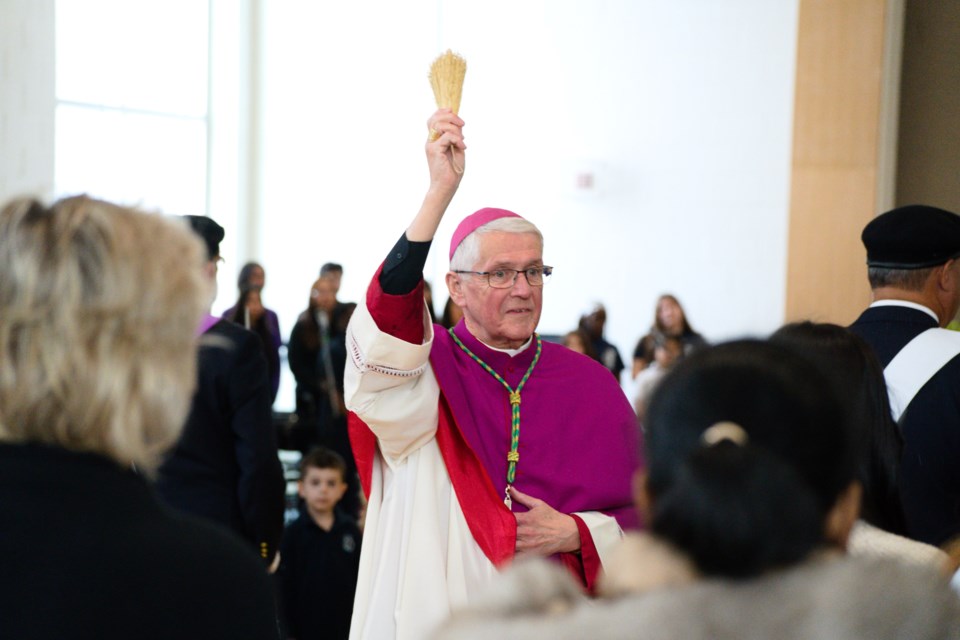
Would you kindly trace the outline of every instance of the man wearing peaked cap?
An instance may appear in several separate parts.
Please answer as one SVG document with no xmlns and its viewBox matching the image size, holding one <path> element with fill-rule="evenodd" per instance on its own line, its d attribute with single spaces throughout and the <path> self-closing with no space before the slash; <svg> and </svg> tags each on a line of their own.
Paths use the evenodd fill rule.
<svg viewBox="0 0 960 640">
<path fill-rule="evenodd" d="M 960 352 L 960 333 L 944 329 L 960 308 L 960 215 L 922 204 L 896 208 L 875 218 L 863 229 L 862 238 L 867 254 L 868 275 L 874 301 L 849 328 L 869 342 L 883 366 L 894 418 L 899 422 L 904 442 L 901 471 L 901 495 L 910 537 L 939 546 L 960 533 Z"/>
<path fill-rule="evenodd" d="M 348 327 L 345 396 L 350 415 L 351 440 L 362 482 L 369 498 L 351 638 L 422 638 L 453 609 L 468 604 L 515 554 L 553 556 L 590 588 L 624 527 L 635 525 L 630 479 L 639 464 L 637 419 L 618 383 L 601 364 L 556 344 L 544 343 L 536 333 L 549 267 L 543 263 L 543 236 L 532 223 L 505 209 L 484 208 L 466 217 L 453 233 L 446 282 L 451 298 L 463 311 L 464 319 L 449 332 L 431 322 L 423 300 L 423 269 L 431 241 L 459 184 L 464 162 L 463 122 L 449 110 L 440 110 L 429 121 L 435 136 L 425 145 L 431 184 L 420 210 L 372 280 Z"/>
<path fill-rule="evenodd" d="M 201 342 L 197 357 L 197 384 L 189 414 L 179 441 L 167 455 L 157 472 L 156 487 L 161 499 L 176 509 L 214 522 L 237 533 L 260 555 L 267 567 L 274 562 L 282 535 L 285 483 L 272 424 L 270 390 L 267 367 L 257 335 L 241 326 L 212 316 L 208 311 L 197 330 Z M 216 221 L 204 216 L 184 216 L 190 227 L 204 242 L 207 260 L 203 268 L 205 277 L 215 284 L 224 230 Z"/>
</svg>

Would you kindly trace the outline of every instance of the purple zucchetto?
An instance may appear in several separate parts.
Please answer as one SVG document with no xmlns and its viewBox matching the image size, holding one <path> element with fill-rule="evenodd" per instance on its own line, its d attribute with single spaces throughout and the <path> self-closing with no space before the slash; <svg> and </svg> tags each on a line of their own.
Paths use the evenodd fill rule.
<svg viewBox="0 0 960 640">
<path fill-rule="evenodd" d="M 498 219 L 512 217 L 523 218 L 515 213 L 504 209 L 492 208 L 483 208 L 469 215 L 463 219 L 456 229 L 451 240 L 449 255 L 449 259 L 452 259 L 456 250 L 466 237 L 481 226 Z"/>
</svg>

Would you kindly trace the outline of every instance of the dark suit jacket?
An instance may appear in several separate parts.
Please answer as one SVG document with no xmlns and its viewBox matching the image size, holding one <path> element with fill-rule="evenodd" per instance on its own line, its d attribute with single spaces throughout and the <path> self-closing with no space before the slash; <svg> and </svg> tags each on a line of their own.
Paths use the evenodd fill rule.
<svg viewBox="0 0 960 640">
<path fill-rule="evenodd" d="M 239 325 L 220 320 L 203 335 L 199 351 L 198 386 L 181 439 L 160 468 L 156 487 L 164 500 L 180 510 L 215 521 L 232 529 L 252 544 L 266 561 L 273 558 L 282 534 L 285 484 L 272 423 L 270 392 L 266 365 L 257 336 Z"/>
<path fill-rule="evenodd" d="M 0 637 L 21 640 L 167 640 L 173 638 L 275 640 L 278 634 L 271 582 L 256 554 L 232 535 L 207 522 L 175 512 L 162 505 L 144 479 L 95 454 L 75 453 L 51 446 L 0 444 L 0 541 L 4 550 L 0 557 Z"/>
<path fill-rule="evenodd" d="M 910 535 L 918 540 L 939 545 L 960 533 L 960 355 L 950 361 L 922 387 L 909 405 L 900 422 L 904 440 L 901 474 L 901 495 Z M 873 348 L 884 368 L 904 346 L 918 334 L 938 324 L 933 318 L 919 310 L 895 306 L 868 308 L 849 329 L 864 338 Z"/>
</svg>

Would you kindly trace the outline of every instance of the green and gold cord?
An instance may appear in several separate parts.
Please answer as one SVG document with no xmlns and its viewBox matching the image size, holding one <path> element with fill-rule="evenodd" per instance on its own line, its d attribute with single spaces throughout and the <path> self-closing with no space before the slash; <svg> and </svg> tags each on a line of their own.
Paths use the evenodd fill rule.
<svg viewBox="0 0 960 640">
<path fill-rule="evenodd" d="M 520 415 L 521 392 L 539 360 L 542 350 L 542 342 L 540 336 L 535 333 L 536 351 L 532 362 L 515 390 L 491 367 L 475 354 L 459 339 L 452 328 L 448 330 L 450 335 L 458 346 L 471 358 L 503 385 L 509 394 L 509 400 L 511 407 L 511 443 L 510 450 L 507 454 L 508 466 L 506 477 L 508 488 L 513 484 L 516 473 L 516 467 L 519 460 Z"/>
</svg>

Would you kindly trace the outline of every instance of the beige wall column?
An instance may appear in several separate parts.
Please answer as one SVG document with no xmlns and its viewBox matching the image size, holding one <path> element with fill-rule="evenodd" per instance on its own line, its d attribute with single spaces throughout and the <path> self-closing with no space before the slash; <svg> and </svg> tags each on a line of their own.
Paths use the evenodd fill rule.
<svg viewBox="0 0 960 640">
<path fill-rule="evenodd" d="M 890 172 L 883 169 L 891 150 L 885 136 L 890 136 L 889 118 L 896 118 L 896 109 L 884 109 L 884 82 L 896 81 L 900 55 L 890 55 L 889 46 L 899 47 L 896 35 L 897 4 L 888 0 L 800 0 L 786 298 L 786 321 L 804 319 L 849 324 L 869 302 L 864 252 L 859 237 L 863 226 L 886 204 L 878 194 L 889 192 Z"/>
<path fill-rule="evenodd" d="M 897 204 L 925 203 L 960 213 L 960 80 L 960 3 L 955 0 L 908 0 L 905 15 L 902 78 L 898 142 L 896 196 Z"/>
</svg>

